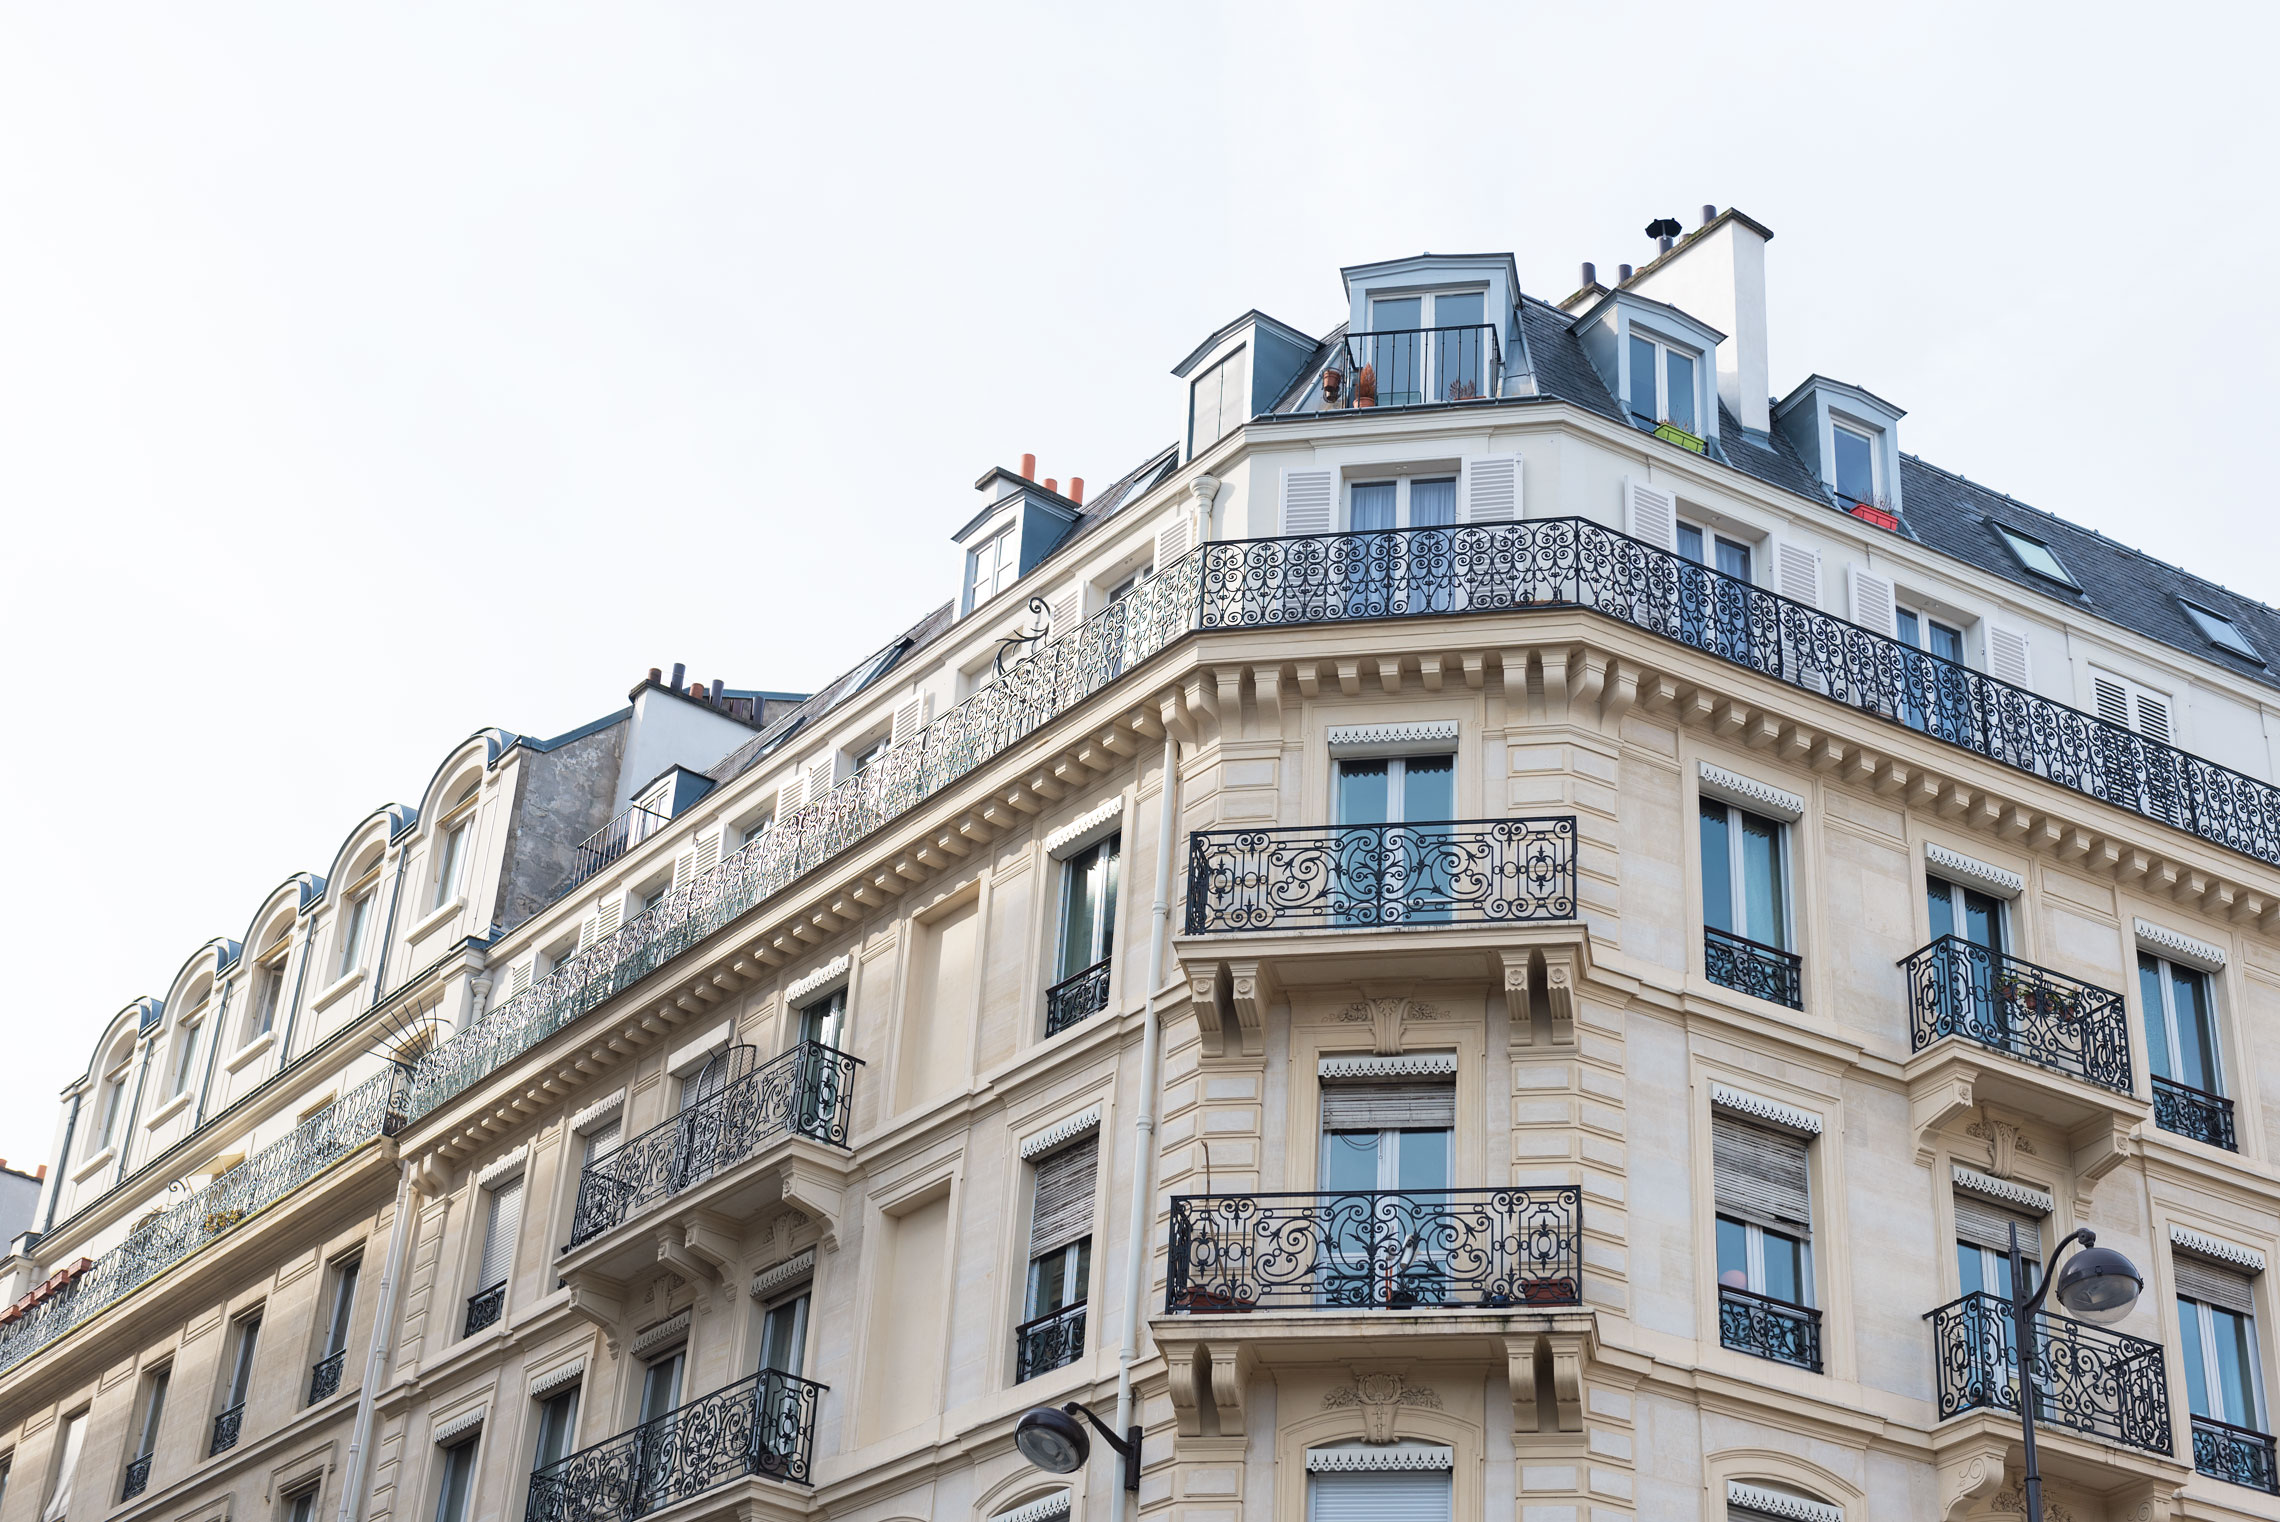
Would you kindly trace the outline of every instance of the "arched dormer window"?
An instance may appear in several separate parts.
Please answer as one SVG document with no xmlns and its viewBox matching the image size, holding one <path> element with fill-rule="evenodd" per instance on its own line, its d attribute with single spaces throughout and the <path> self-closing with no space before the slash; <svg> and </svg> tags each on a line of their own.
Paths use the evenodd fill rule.
<svg viewBox="0 0 2280 1522">
<path fill-rule="evenodd" d="M 185 1094 L 195 1080 L 198 1055 L 210 1001 L 211 985 L 203 980 L 194 993 L 184 1001 L 188 1011 L 176 1019 L 172 1048 L 169 1055 L 169 1080 L 167 1094 L 170 1099 Z"/>
<path fill-rule="evenodd" d="M 375 933 L 379 879 L 383 852 L 375 846 L 362 866 L 352 873 L 350 886 L 344 891 L 335 919 L 336 979 L 344 978 L 364 967 L 371 959 L 371 942 Z"/>
<path fill-rule="evenodd" d="M 115 1145 L 124 1127 L 124 1117 L 134 1049 L 132 1032 L 122 1035 L 102 1062 L 95 1100 L 96 1124 L 91 1127 L 84 1155 L 91 1158 Z"/>
<path fill-rule="evenodd" d="M 283 1003 L 286 967 L 290 954 L 293 917 L 288 913 L 278 915 L 254 942 L 261 948 L 252 957 L 242 1043 L 250 1043 L 273 1030 Z"/>
<path fill-rule="evenodd" d="M 460 893 L 469 850 L 480 783 L 479 778 L 470 778 L 460 786 L 454 800 L 436 823 L 437 837 L 432 854 L 433 870 L 431 911 L 441 909 Z"/>
</svg>

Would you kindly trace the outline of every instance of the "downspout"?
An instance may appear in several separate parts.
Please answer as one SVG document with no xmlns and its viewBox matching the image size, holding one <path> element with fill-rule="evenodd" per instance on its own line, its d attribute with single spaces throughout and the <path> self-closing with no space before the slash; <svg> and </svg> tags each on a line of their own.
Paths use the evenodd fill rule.
<svg viewBox="0 0 2280 1522">
<path fill-rule="evenodd" d="M 86 1090 L 73 1094 L 60 1154 L 54 1170 L 53 1182 L 49 1192 L 48 1206 L 41 1232 L 43 1236 L 52 1230 L 68 1162 L 71 1157 L 80 1110 Z"/>
<path fill-rule="evenodd" d="M 279 1045 L 276 1072 L 282 1072 L 289 1061 L 290 1046 L 305 986 L 307 968 L 313 945 L 315 920 L 313 915 L 304 920 L 301 950 L 292 1001 Z"/>
<path fill-rule="evenodd" d="M 234 992 L 235 982 L 235 978 L 223 980 L 221 994 L 216 1012 L 209 1020 L 209 1056 L 208 1065 L 202 1082 L 190 1132 L 194 1133 L 203 1122 L 210 1096 L 211 1084 L 218 1061 L 218 1053 L 226 1032 L 230 998 Z"/>
<path fill-rule="evenodd" d="M 123 1183 L 128 1171 L 128 1162 L 131 1155 L 134 1130 L 140 1116 L 140 1102 L 146 1080 L 150 1056 L 156 1044 L 158 1031 L 163 1029 L 163 1023 L 143 1036 L 140 1042 L 141 1049 L 133 1095 L 125 1116 L 125 1130 L 118 1143 L 119 1158 L 113 1189 Z"/>
<path fill-rule="evenodd" d="M 404 877 L 410 853 L 409 845 L 398 852 L 396 870 L 391 889 L 391 896 L 371 992 L 367 1002 L 367 1010 L 377 1005 L 385 989 Z"/>
<path fill-rule="evenodd" d="M 413 1163 L 408 1159 L 402 1160 L 392 1227 L 377 1298 L 370 1349 L 344 1465 L 338 1522 L 356 1522 L 364 1507 L 364 1479 L 380 1384 L 385 1373 L 391 1334 L 397 1322 L 396 1289 L 408 1243 L 416 1224 L 411 1220 Z"/>
<path fill-rule="evenodd" d="M 1140 1092 L 1134 1124 L 1136 1152 L 1124 1282 L 1126 1287 L 1119 1358 L 1115 1432 L 1122 1434 L 1132 1429 L 1134 1408 L 1133 1371 L 1139 1356 L 1139 1329 L 1152 1243 L 1154 1177 L 1161 1054 L 1161 1019 L 1156 1004 L 1156 985 L 1161 977 L 1168 941 L 1169 898 L 1176 818 L 1177 740 L 1167 729 L 1163 755 L 1158 857 L 1151 920 L 1150 956 L 1145 975 L 1146 1007 L 1141 1061 Z M 1117 1489 L 1116 1516 L 1126 1516 L 1133 1491 Z M 1130 1462 L 1137 1471 L 1140 1457 L 1136 1452 Z"/>
</svg>

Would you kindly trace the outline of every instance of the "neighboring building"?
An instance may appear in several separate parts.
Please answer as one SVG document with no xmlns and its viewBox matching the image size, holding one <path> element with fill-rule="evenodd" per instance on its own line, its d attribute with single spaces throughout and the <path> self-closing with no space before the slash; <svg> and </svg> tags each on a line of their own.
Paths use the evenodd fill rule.
<svg viewBox="0 0 2280 1522">
<path fill-rule="evenodd" d="M 40 1164 L 34 1172 L 28 1173 L 10 1167 L 5 1159 L 0 1159 L 0 1240 L 11 1241 L 33 1226 L 49 1165 Z"/>
<path fill-rule="evenodd" d="M 1176 1518 L 1995 1518 L 2020 1512 L 2019 1376 L 2001 1306 L 2013 1231 L 2031 1253 L 2086 1225 L 2144 1270 L 2145 1295 L 2116 1327 L 2048 1318 L 2040 1453 L 2053 1518 L 2280 1517 L 2267 1396 L 2280 1148 L 2263 1096 L 2280 1088 L 2280 614 L 1904 454 L 1897 406 L 1819 375 L 1771 399 L 1763 227 L 1708 210 L 1642 268 L 1549 303 L 1523 294 L 1509 256 L 1422 256 L 1344 270 L 1349 322 L 1321 340 L 1251 311 L 1184 359 L 1181 438 L 1102 492 L 991 470 L 936 609 L 808 699 L 644 683 L 628 711 L 544 745 L 487 730 L 451 753 L 417 806 L 387 809 L 105 1029 L 67 1094 L 40 1232 L 19 1238 L 0 1336 L 0 1522 L 131 1517 L 425 1522 L 1113 1517 L 1124 1501 L 1108 1444 L 1067 1477 L 1030 1468 L 1012 1442 L 1025 1409 L 1084 1401 L 1112 1425 L 1122 1372 L 1144 1428 L 1138 1510 Z"/>
</svg>

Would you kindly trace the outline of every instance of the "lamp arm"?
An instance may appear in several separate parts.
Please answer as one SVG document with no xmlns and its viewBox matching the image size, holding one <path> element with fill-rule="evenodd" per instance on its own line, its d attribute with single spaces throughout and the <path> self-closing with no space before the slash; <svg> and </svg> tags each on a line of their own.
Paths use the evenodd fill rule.
<svg viewBox="0 0 2280 1522">
<path fill-rule="evenodd" d="M 1136 1458 L 1135 1447 L 1128 1438 L 1117 1434 L 1085 1405 L 1079 1402 L 1071 1401 L 1061 1408 L 1070 1415 L 1083 1417 L 1113 1450 L 1129 1461 Z"/>
<path fill-rule="evenodd" d="M 2055 1269 L 2060 1257 L 2068 1245 L 2078 1241 L 2086 1248 L 2096 1246 L 2096 1234 L 2090 1227 L 2077 1227 L 2060 1239 L 2054 1246 L 2034 1292 L 2021 1308 L 2021 1314 L 2032 1314 L 2041 1308 L 2055 1279 Z"/>
</svg>

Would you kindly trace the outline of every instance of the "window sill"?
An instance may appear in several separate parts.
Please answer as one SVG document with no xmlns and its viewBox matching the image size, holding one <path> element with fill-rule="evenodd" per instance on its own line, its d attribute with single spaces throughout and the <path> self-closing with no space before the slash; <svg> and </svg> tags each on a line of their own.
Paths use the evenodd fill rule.
<svg viewBox="0 0 2280 1522">
<path fill-rule="evenodd" d="M 71 1175 L 72 1183 L 83 1183 L 116 1161 L 117 1155 L 115 1147 L 106 1147 L 100 1152 L 80 1165 Z"/>
<path fill-rule="evenodd" d="M 188 1089 L 169 1099 L 155 1110 L 145 1122 L 146 1129 L 155 1129 L 178 1114 L 190 1104 L 194 1096 Z"/>
<path fill-rule="evenodd" d="M 463 896 L 453 899 L 436 909 L 411 927 L 405 936 L 408 942 L 416 944 L 437 930 L 453 922 L 465 908 L 466 900 Z"/>
<path fill-rule="evenodd" d="M 312 1011 L 322 1012 L 357 987 L 366 978 L 366 970 L 360 967 L 345 975 L 318 993 L 311 1002 Z"/>
<path fill-rule="evenodd" d="M 234 1053 L 224 1059 L 222 1064 L 225 1070 L 233 1075 L 254 1062 L 272 1049 L 275 1039 L 274 1030 L 263 1032 Z"/>
</svg>

